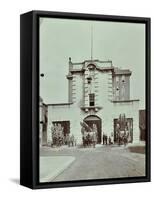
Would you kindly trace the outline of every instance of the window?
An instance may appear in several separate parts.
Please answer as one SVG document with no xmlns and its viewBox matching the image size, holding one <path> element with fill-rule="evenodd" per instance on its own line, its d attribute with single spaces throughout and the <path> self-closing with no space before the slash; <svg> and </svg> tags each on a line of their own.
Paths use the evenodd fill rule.
<svg viewBox="0 0 154 200">
<path fill-rule="evenodd" d="M 89 94 L 89 106 L 94 106 L 95 104 L 95 94 Z"/>
</svg>

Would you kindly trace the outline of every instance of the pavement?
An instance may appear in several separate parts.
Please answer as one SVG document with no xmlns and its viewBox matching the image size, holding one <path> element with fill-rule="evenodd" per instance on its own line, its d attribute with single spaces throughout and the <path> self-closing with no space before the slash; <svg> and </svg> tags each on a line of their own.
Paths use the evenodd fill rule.
<svg viewBox="0 0 154 200">
<path fill-rule="evenodd" d="M 49 182 L 53 180 L 58 175 L 64 171 L 75 159 L 75 157 L 71 156 L 56 156 L 42 157 L 41 155 L 40 160 L 40 182 Z"/>
<path fill-rule="evenodd" d="M 90 147 L 91 148 L 68 147 L 64 146 L 59 148 L 43 147 L 40 152 L 41 157 L 40 161 L 40 177 L 41 182 L 56 181 L 84 180 L 87 179 L 100 179 L 126 177 L 130 177 L 145 176 L 145 154 L 143 153 L 131 152 L 129 147 L 119 146 L 115 145 L 111 146 L 107 145 L 97 145 L 96 148 Z"/>
</svg>

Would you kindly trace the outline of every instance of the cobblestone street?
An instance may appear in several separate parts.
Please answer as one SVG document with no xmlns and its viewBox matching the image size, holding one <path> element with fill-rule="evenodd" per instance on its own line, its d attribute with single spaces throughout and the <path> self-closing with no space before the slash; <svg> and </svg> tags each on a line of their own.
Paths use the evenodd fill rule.
<svg viewBox="0 0 154 200">
<path fill-rule="evenodd" d="M 145 154 L 135 153 L 130 152 L 128 149 L 123 146 L 104 146 L 100 145 L 95 148 L 88 148 L 68 147 L 52 148 L 46 147 L 41 149 L 40 154 L 41 158 L 48 157 L 58 157 L 56 158 L 65 157 L 74 157 L 74 161 L 66 168 L 62 172 L 62 169 L 53 179 L 52 177 L 47 181 L 60 181 L 79 180 L 90 179 L 111 178 L 128 177 L 141 176 L 145 176 Z M 48 178 L 50 175 L 48 173 Z"/>
</svg>

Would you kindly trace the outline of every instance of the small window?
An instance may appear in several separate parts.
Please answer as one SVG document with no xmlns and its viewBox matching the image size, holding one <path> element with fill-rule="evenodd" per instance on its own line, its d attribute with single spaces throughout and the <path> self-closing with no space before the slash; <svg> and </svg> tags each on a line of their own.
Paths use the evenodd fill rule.
<svg viewBox="0 0 154 200">
<path fill-rule="evenodd" d="M 95 104 L 95 94 L 89 94 L 89 106 L 94 106 Z"/>
</svg>

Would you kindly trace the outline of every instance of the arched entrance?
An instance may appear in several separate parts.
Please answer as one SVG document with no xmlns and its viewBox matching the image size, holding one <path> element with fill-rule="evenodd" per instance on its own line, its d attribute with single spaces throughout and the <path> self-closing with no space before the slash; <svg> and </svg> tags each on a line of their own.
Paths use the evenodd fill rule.
<svg viewBox="0 0 154 200">
<path fill-rule="evenodd" d="M 101 124 L 101 118 L 97 117 L 99 116 L 93 115 L 89 115 L 91 116 L 88 116 L 83 120 L 86 124 L 92 128 L 94 123 L 97 127 L 98 136 L 97 143 L 101 143 L 101 134 L 102 136 L 101 131 L 101 127 L 102 129 Z"/>
</svg>

